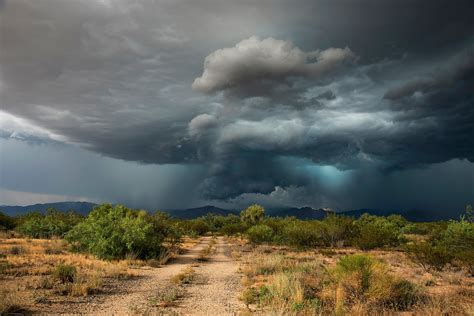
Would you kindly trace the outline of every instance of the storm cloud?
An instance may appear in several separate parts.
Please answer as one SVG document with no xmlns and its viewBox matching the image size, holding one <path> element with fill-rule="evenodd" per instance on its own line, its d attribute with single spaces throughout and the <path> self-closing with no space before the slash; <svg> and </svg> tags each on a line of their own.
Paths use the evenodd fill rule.
<svg viewBox="0 0 474 316">
<path fill-rule="evenodd" d="M 180 200 L 228 203 L 256 200 L 323 207 L 395 207 L 403 194 L 383 199 L 361 193 L 356 186 L 364 178 L 371 191 L 395 190 L 396 183 L 406 185 L 421 169 L 430 174 L 425 177 L 434 180 L 439 170 L 462 168 L 470 176 L 474 160 L 474 31 L 472 1 L 414 1 L 410 3 L 395 1 L 303 1 L 296 5 L 290 1 L 264 2 L 244 1 L 89 1 L 85 3 L 55 0 L 39 1 L 16 0 L 2 2 L 1 17 L 0 91 L 1 95 L 0 134 L 4 142 L 23 142 L 32 147 L 64 145 L 98 154 L 95 159 L 117 159 L 134 171 L 137 163 L 147 168 L 177 168 L 178 172 L 156 172 L 166 181 L 193 183 L 194 192 Z M 462 204 L 474 198 L 474 190 L 456 188 L 454 176 L 445 183 L 447 203 L 442 207 Z M 36 192 L 8 179 L 1 182 L 4 189 Z M 51 191 L 39 193 L 87 196 L 91 192 L 60 192 L 52 184 Z M 28 148 L 15 145 L 5 161 L 11 161 Z M 151 199 L 147 188 L 148 205 L 158 204 L 165 198 Z M 139 195 L 125 199 L 136 203 Z M 103 195 L 115 199 L 121 194 L 107 194 Z M 424 206 L 407 198 L 416 207 Z M 166 198 L 167 206 L 175 196 Z"/>
<path fill-rule="evenodd" d="M 204 63 L 204 71 L 201 77 L 196 78 L 192 86 L 197 91 L 209 93 L 225 90 L 230 90 L 244 86 L 251 87 L 261 82 L 267 82 L 269 87 L 292 77 L 318 77 L 329 73 L 345 61 L 354 59 L 354 55 L 349 48 L 331 48 L 321 51 L 304 52 L 290 42 L 269 38 L 261 40 L 257 37 L 251 37 L 238 43 L 234 47 L 220 49 L 207 56 Z M 252 88 L 255 94 L 265 94 L 264 90 Z"/>
</svg>

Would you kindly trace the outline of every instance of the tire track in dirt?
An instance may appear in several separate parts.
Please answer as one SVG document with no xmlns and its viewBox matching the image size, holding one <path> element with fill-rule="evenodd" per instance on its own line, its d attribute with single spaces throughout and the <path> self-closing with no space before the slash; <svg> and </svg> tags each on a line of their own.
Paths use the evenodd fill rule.
<svg viewBox="0 0 474 316">
<path fill-rule="evenodd" d="M 178 302 L 178 306 L 172 309 L 173 313 L 188 315 L 235 315 L 246 306 L 238 300 L 241 289 L 240 276 L 238 272 L 239 264 L 225 253 L 229 253 L 226 248 L 229 247 L 223 237 L 218 237 L 216 246 L 217 250 L 208 262 L 201 263 L 193 268 L 196 273 L 196 277 L 197 281 L 192 283 L 186 287 L 186 295 Z"/>
<path fill-rule="evenodd" d="M 100 314 L 122 314 L 141 313 L 149 309 L 148 302 L 149 298 L 170 284 L 170 278 L 178 273 L 186 267 L 193 263 L 203 248 L 209 243 L 209 239 L 204 237 L 192 248 L 185 253 L 180 255 L 175 259 L 163 266 L 158 268 L 151 268 L 151 267 L 133 270 L 137 277 L 135 281 L 128 281 L 123 283 L 124 288 L 120 289 L 119 293 L 108 295 L 101 303 L 91 304 L 82 310 L 81 313 Z"/>
</svg>

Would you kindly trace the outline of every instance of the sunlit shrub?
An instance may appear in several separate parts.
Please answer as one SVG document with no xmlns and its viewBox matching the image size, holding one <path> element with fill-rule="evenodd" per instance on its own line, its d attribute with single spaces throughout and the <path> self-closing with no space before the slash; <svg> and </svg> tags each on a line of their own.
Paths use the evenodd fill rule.
<svg viewBox="0 0 474 316">
<path fill-rule="evenodd" d="M 296 247 L 300 248 L 315 247 L 322 244 L 321 232 L 322 230 L 320 222 L 298 221 L 291 221 L 284 229 L 282 235 L 284 240 L 286 244 Z"/>
<path fill-rule="evenodd" d="M 380 308 L 389 308 L 395 310 L 407 310 L 425 297 L 420 288 L 419 288 L 407 280 L 391 275 L 388 271 L 387 266 L 374 258 L 364 255 L 343 256 L 339 261 L 334 269 L 330 271 L 332 281 L 335 287 L 336 296 L 335 307 L 337 312 L 340 313 L 350 308 L 350 306 L 360 303 L 367 304 L 375 309 Z"/>
<path fill-rule="evenodd" d="M 365 250 L 389 246 L 387 247 L 399 246 L 401 239 L 401 228 L 395 223 L 383 217 L 381 217 L 364 214 L 355 222 L 355 236 L 353 239 L 353 244 L 361 249 Z"/>
<path fill-rule="evenodd" d="M 74 282 L 77 272 L 76 268 L 74 266 L 66 264 L 58 264 L 55 269 L 54 272 L 54 277 L 62 283 L 70 283 Z"/>
<path fill-rule="evenodd" d="M 73 228 L 65 237 L 68 241 L 72 243 L 75 249 L 79 251 L 86 251 L 104 259 L 124 258 L 127 254 L 134 253 L 138 259 L 146 259 L 155 257 L 162 253 L 163 248 L 162 243 L 166 236 L 166 230 L 162 225 L 158 225 L 145 211 L 141 211 L 129 209 L 121 205 L 113 206 L 107 204 L 96 207 L 85 220 Z"/>
<path fill-rule="evenodd" d="M 265 225 L 255 225 L 248 229 L 246 232 L 247 237 L 251 243 L 257 244 L 262 243 L 268 243 L 272 241 L 273 239 L 274 232 L 273 231 L 269 226 Z"/>
<path fill-rule="evenodd" d="M 34 238 L 50 238 L 54 236 L 62 237 L 76 225 L 84 219 L 84 217 L 72 211 L 66 213 L 51 209 L 44 215 L 38 212 L 33 212 L 22 216 L 18 219 L 19 225 L 16 230 L 25 235 Z"/>
</svg>

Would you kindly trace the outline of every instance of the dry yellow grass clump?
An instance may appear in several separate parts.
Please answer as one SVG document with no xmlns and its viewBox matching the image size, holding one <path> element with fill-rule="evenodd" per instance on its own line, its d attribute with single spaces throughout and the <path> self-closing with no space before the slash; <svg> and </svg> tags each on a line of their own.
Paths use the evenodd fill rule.
<svg viewBox="0 0 474 316">
<path fill-rule="evenodd" d="M 76 297 L 85 296 L 101 292 L 105 283 L 109 280 L 131 278 L 133 274 L 128 267 L 130 262 L 126 260 L 110 262 L 96 259 L 92 256 L 67 252 L 67 246 L 62 240 L 56 239 L 51 240 L 11 238 L 9 239 L 0 239 L 0 277 L 2 285 L 2 292 L 0 298 L 0 313 L 22 310 L 41 310 L 41 305 L 53 302 L 60 303 L 63 296 Z"/>
<path fill-rule="evenodd" d="M 474 279 L 461 271 L 446 271 L 442 273 L 431 274 L 427 273 L 407 259 L 403 253 L 394 251 L 373 251 L 363 252 L 347 248 L 328 251 L 294 251 L 281 247 L 260 246 L 249 252 L 248 246 L 241 245 L 243 281 L 245 288 L 241 298 L 251 311 L 261 313 L 277 313 L 307 315 L 321 314 L 354 315 L 392 314 L 457 315 L 471 315 L 474 311 Z"/>
</svg>

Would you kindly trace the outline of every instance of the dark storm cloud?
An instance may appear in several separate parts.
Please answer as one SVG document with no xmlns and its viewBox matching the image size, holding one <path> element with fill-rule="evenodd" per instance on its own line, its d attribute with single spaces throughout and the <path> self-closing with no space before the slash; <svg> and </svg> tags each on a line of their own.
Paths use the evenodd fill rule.
<svg viewBox="0 0 474 316">
<path fill-rule="evenodd" d="M 211 198 L 235 197 L 246 192 L 269 193 L 276 187 L 292 185 L 306 187 L 313 175 L 301 173 L 281 162 L 280 157 L 296 157 L 309 160 L 318 165 L 332 165 L 342 169 L 358 169 L 369 165 L 385 172 L 396 169 L 402 169 L 443 162 L 453 159 L 466 159 L 474 161 L 473 106 L 472 46 L 468 45 L 462 52 L 453 55 L 445 60 L 422 65 L 424 72 L 428 74 L 435 64 L 438 69 L 429 86 L 419 84 L 419 80 L 408 79 L 401 87 L 423 87 L 423 91 L 414 90 L 407 94 L 407 89 L 395 88 L 386 92 L 367 75 L 371 68 L 361 67 L 328 84 L 324 82 L 321 87 L 314 83 L 306 92 L 310 99 L 325 101 L 319 108 L 280 108 L 270 101 L 266 106 L 273 105 L 272 110 L 259 113 L 258 109 L 246 105 L 246 97 L 241 94 L 241 102 L 231 101 L 231 107 L 238 103 L 244 109 L 228 115 L 211 129 L 216 135 L 212 151 L 208 159 L 217 171 L 211 169 L 211 175 L 204 184 L 212 190 L 203 191 Z M 247 111 L 252 111 L 256 117 L 249 119 Z M 232 170 L 238 165 L 239 176 Z M 238 157 L 240 162 L 236 163 L 234 157 Z M 229 121 L 229 115 L 235 116 Z"/>
<path fill-rule="evenodd" d="M 445 65 L 441 68 L 435 70 L 433 74 L 428 74 L 428 78 L 421 78 L 409 81 L 401 86 L 390 90 L 384 95 L 384 98 L 392 100 L 397 100 L 406 97 L 410 97 L 417 92 L 424 93 L 452 87 L 461 82 L 472 80 L 474 75 L 474 47 L 469 47 L 466 51 L 456 55 Z"/>
<path fill-rule="evenodd" d="M 234 47 L 217 50 L 205 58 L 204 71 L 201 77 L 196 78 L 192 86 L 195 90 L 206 93 L 237 89 L 242 96 L 268 94 L 268 90 L 281 83 L 285 83 L 291 77 L 320 77 L 332 72 L 340 65 L 355 58 L 353 52 L 348 48 L 331 48 L 321 51 L 304 52 L 290 42 L 269 38 L 261 40 L 257 37 L 251 37 L 238 43 Z M 265 86 L 269 87 L 266 89 L 260 89 Z M 254 85 L 259 86 L 257 90 Z"/>
<path fill-rule="evenodd" d="M 279 187 L 295 196 L 318 194 L 322 186 L 314 184 L 315 178 L 325 179 L 333 177 L 299 168 L 302 160 L 309 165 L 330 165 L 342 170 L 377 170 L 369 175 L 380 179 L 391 172 L 457 159 L 473 160 L 473 75 L 472 40 L 474 33 L 472 1 L 371 1 L 301 1 L 296 5 L 290 1 L 129 1 L 111 0 L 80 2 L 55 0 L 39 1 L 14 0 L 2 2 L 0 74 L 1 110 L 10 115 L 7 120 L 23 119 L 20 125 L 0 130 L 3 138 L 33 137 L 71 143 L 109 157 L 152 164 L 200 165 L 206 172 L 202 176 L 200 188 L 206 197 L 224 200 L 246 194 L 271 194 Z M 338 197 L 328 194 L 313 203 L 325 203 Z"/>
</svg>

